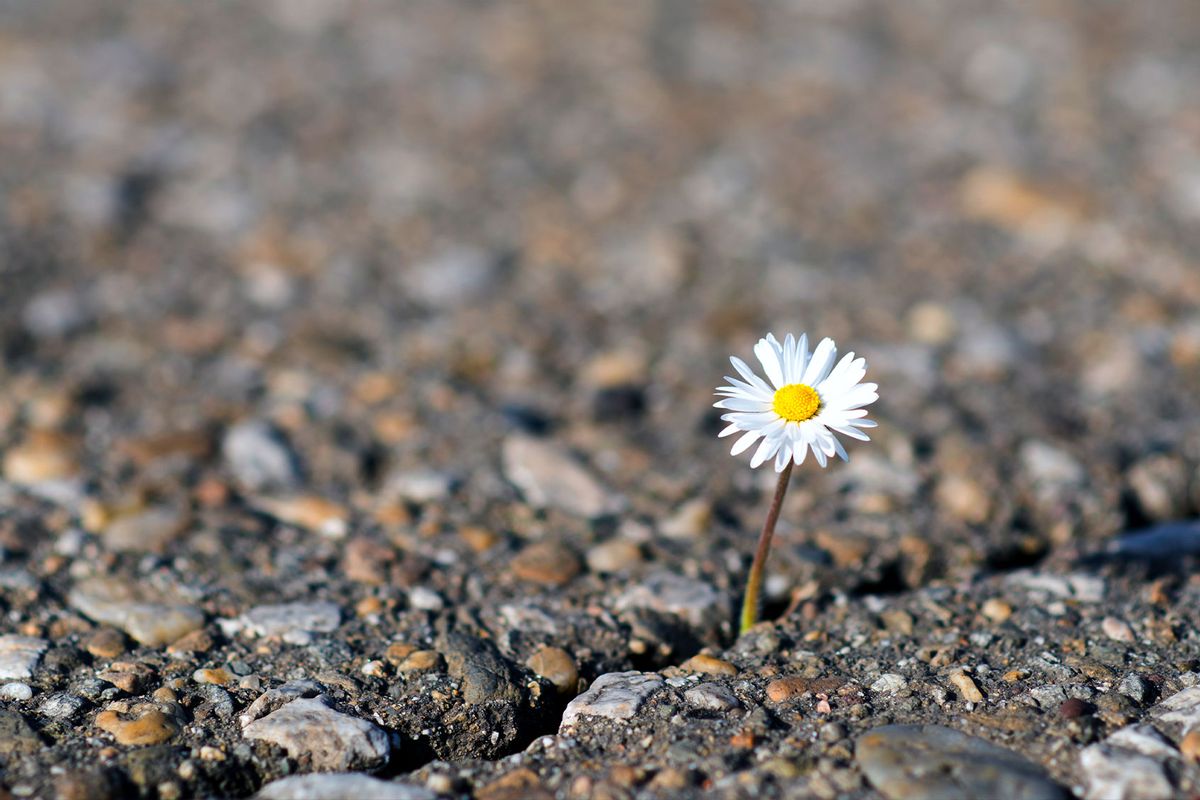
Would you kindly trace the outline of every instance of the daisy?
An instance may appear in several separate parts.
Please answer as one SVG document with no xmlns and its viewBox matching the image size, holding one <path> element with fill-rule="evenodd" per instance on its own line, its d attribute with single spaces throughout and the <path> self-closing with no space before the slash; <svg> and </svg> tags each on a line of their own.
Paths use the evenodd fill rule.
<svg viewBox="0 0 1200 800">
<path fill-rule="evenodd" d="M 730 360 L 742 379 L 727 377 L 728 385 L 715 389 L 721 399 L 713 405 L 729 411 L 721 418 L 730 424 L 719 435 L 723 437 L 741 433 L 730 451 L 736 456 L 758 443 L 750 464 L 754 469 L 773 459 L 779 478 L 747 580 L 741 616 L 740 632 L 746 631 L 758 622 L 759 596 L 773 534 L 794 465 L 802 464 L 810 450 L 822 468 L 834 454 L 847 461 L 848 455 L 835 433 L 865 441 L 869 440 L 863 430 L 875 427 L 876 423 L 867 419 L 865 407 L 878 399 L 876 383 L 861 383 L 866 371 L 865 360 L 850 352 L 837 362 L 837 349 L 832 339 L 824 338 L 810 355 L 806 334 L 797 340 L 789 333 L 782 344 L 770 333 L 753 348 L 770 383 L 762 379 L 743 361 L 734 356 Z"/>
<path fill-rule="evenodd" d="M 851 352 L 835 363 L 838 349 L 831 338 L 822 339 L 810 355 L 805 334 L 797 340 L 789 333 L 782 344 L 770 333 L 753 348 L 770 383 L 761 379 L 742 359 L 731 357 L 731 363 L 743 380 L 726 376 L 729 385 L 715 389 L 721 398 L 714 406 L 730 411 L 721 418 L 730 424 L 718 436 L 725 437 L 741 432 L 730 452 L 736 455 L 759 443 L 750 463 L 755 469 L 773 458 L 776 471 L 781 473 L 788 464 L 802 464 L 810 450 L 822 468 L 834 454 L 847 461 L 848 455 L 835 433 L 865 441 L 870 440 L 863 430 L 877 425 L 866 417 L 865 407 L 878 399 L 875 383 L 860 383 L 866 372 L 866 362 Z"/>
</svg>

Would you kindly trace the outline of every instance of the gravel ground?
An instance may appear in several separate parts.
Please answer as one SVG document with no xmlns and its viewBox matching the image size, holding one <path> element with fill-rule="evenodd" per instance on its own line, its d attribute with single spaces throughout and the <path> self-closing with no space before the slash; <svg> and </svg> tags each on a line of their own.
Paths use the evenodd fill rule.
<svg viewBox="0 0 1200 800">
<path fill-rule="evenodd" d="M 1086 0 L 586 3 L 285 0 L 221 3 L 0 2 L 0 782 L 10 797 L 516 798 L 737 797 L 888 798 L 975 797 L 1155 800 L 1200 792 L 1200 334 L 1200 6 L 1188 1 L 1097 5 Z M 727 455 L 711 390 L 766 330 L 828 335 L 865 356 L 880 390 L 877 436 L 825 471 L 808 462 L 792 479 L 767 580 L 766 622 L 738 638 L 734 612 L 775 476 Z"/>
</svg>

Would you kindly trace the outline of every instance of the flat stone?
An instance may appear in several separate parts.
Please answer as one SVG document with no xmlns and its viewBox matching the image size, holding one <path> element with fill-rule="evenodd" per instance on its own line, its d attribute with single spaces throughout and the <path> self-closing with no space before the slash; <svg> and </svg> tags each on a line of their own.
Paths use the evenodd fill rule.
<svg viewBox="0 0 1200 800">
<path fill-rule="evenodd" d="M 294 638 L 295 633 L 328 633 L 334 631 L 341 622 L 341 608 L 332 602 L 321 602 L 305 603 L 297 602 L 285 604 L 256 606 L 237 619 L 241 628 L 252 635 L 259 637 Z"/>
<path fill-rule="evenodd" d="M 1116 731 L 1106 738 L 1105 743 L 1158 759 L 1178 758 L 1181 752 L 1160 732 L 1152 726 L 1144 724 L 1126 726 Z"/>
<path fill-rule="evenodd" d="M 624 538 L 618 538 L 591 547 L 586 554 L 586 563 L 589 570 L 594 573 L 618 573 L 635 567 L 643 561 L 641 549 L 637 543 Z"/>
<path fill-rule="evenodd" d="M 661 571 L 650 575 L 641 583 L 630 588 L 616 599 L 615 608 L 619 611 L 634 609 L 647 609 L 658 612 L 674 614 L 697 628 L 707 629 L 719 625 L 725 614 L 725 598 L 710 584 L 701 580 L 689 578 L 674 572 Z"/>
<path fill-rule="evenodd" d="M 889 725 L 873 729 L 858 738 L 855 759 L 871 784 L 890 800 L 955 800 L 966 797 L 992 797 L 1010 800 L 1064 800 L 1068 795 L 1047 777 L 1040 767 L 1016 753 L 978 738 L 937 725 Z"/>
<path fill-rule="evenodd" d="M 295 775 L 280 779 L 266 785 L 254 797 L 258 800 L 344 800 L 348 798 L 360 798 L 372 800 L 435 800 L 438 795 L 426 787 L 385 781 L 360 773 L 341 773 L 337 774 L 321 774 Z"/>
<path fill-rule="evenodd" d="M 514 435 L 506 439 L 502 448 L 503 471 L 506 478 L 521 491 L 528 503 L 539 508 L 555 508 L 577 516 L 588 518 L 598 517 L 617 510 L 618 504 L 587 470 L 563 450 L 551 443 L 524 435 Z"/>
<path fill-rule="evenodd" d="M 10 634 L 0 635 L 0 680 L 23 679 L 31 678 L 43 652 L 48 648 L 50 642 L 40 638 Z"/>
<path fill-rule="evenodd" d="M 39 705 L 38 710 L 40 714 L 49 718 L 64 721 L 71 719 L 82 711 L 87 703 L 85 699 L 77 695 L 63 692 L 57 692 L 45 697 Z"/>
<path fill-rule="evenodd" d="M 129 714 L 124 714 L 111 710 L 101 711 L 95 718 L 96 726 L 113 736 L 118 743 L 124 745 L 154 745 L 166 742 L 180 732 L 180 726 L 172 717 L 155 707 L 146 707 Z"/>
<path fill-rule="evenodd" d="M 69 592 L 68 601 L 71 606 L 94 621 L 121 629 L 143 645 L 154 647 L 166 645 L 203 626 L 205 619 L 203 612 L 191 605 L 163 602 L 161 597 L 145 587 L 109 578 L 92 578 L 79 583 Z"/>
<path fill-rule="evenodd" d="M 255 492 L 271 489 L 294 489 L 301 483 L 301 470 L 298 458 L 285 436 L 269 424 L 258 420 L 248 420 L 235 425 L 226 432 L 221 447 L 224 460 L 237 482 L 247 489 Z"/>
<path fill-rule="evenodd" d="M 904 676 L 894 673 L 884 673 L 870 685 L 871 692 L 882 694 L 892 694 L 901 690 L 907 687 L 907 680 Z"/>
<path fill-rule="evenodd" d="M 722 712 L 729 711 L 740 708 L 741 704 L 732 691 L 722 684 L 709 682 L 701 684 L 689 689 L 684 692 L 684 700 L 693 707 L 703 710 Z"/>
<path fill-rule="evenodd" d="M 322 497 L 311 495 L 298 495 L 280 498 L 259 497 L 252 500 L 251 505 L 256 509 L 284 524 L 291 525 L 329 538 L 340 539 L 347 535 L 349 528 L 349 511 L 340 504 Z"/>
<path fill-rule="evenodd" d="M 1150 710 L 1150 714 L 1163 722 L 1181 724 L 1186 731 L 1200 726 L 1200 684 L 1182 690 L 1161 701 Z"/>
<path fill-rule="evenodd" d="M 283 747 L 291 757 L 308 762 L 313 770 L 338 771 L 373 769 L 385 764 L 391 751 L 388 734 L 372 723 L 334 710 L 323 697 L 295 699 L 273 712 L 246 725 L 242 734 L 247 738 L 267 741 Z"/>
<path fill-rule="evenodd" d="M 1089 800 L 1169 800 L 1176 794 L 1162 764 L 1154 758 L 1105 743 L 1088 746 L 1080 752 L 1080 767 L 1085 782 L 1084 799 Z"/>
<path fill-rule="evenodd" d="M 679 666 L 680 670 L 696 673 L 714 675 L 735 676 L 738 672 L 738 668 L 730 662 L 704 654 L 698 654 L 693 656 Z"/>
<path fill-rule="evenodd" d="M 183 531 L 187 523 L 187 514 L 183 508 L 170 506 L 152 506 L 133 513 L 119 516 L 104 526 L 101 536 L 107 549 L 116 552 L 160 552 Z"/>
<path fill-rule="evenodd" d="M 1102 602 L 1106 587 L 1103 578 L 1082 573 L 1062 575 L 1023 570 L 1012 573 L 1007 580 L 1008 585 L 1016 586 L 1028 591 L 1054 597 L 1092 603 Z"/>
<path fill-rule="evenodd" d="M 555 542 L 546 541 L 532 544 L 524 549 L 514 557 L 510 565 L 513 574 L 519 579 L 550 586 L 561 586 L 573 579 L 581 570 L 579 558 L 574 552 L 565 546 Z"/>
<path fill-rule="evenodd" d="M 588 690 L 571 701 L 564 712 L 559 731 L 560 735 L 574 727 L 581 717 L 601 717 L 613 720 L 624 720 L 632 718 L 650 697 L 665 687 L 665 681 L 657 674 L 632 671 L 614 673 L 607 673 L 599 676 Z"/>
</svg>

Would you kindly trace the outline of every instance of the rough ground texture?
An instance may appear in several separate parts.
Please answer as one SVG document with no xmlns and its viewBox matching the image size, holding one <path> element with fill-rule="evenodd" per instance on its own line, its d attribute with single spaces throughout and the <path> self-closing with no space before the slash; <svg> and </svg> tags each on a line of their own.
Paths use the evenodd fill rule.
<svg viewBox="0 0 1200 800">
<path fill-rule="evenodd" d="M 84 0 L 0 4 L 0 780 L 14 797 L 558 797 L 1013 797 L 1162 798 L 1200 793 L 1200 581 L 1200 353 L 1200 7 L 1195 3 L 989 2 L 353 2 L 169 3 Z M 743 357 L 766 330 L 829 335 L 865 356 L 880 387 L 876 441 L 851 447 L 851 463 L 796 471 L 771 564 L 765 624 L 738 638 L 730 624 L 774 477 L 727 455 L 710 402 L 732 352 Z"/>
</svg>

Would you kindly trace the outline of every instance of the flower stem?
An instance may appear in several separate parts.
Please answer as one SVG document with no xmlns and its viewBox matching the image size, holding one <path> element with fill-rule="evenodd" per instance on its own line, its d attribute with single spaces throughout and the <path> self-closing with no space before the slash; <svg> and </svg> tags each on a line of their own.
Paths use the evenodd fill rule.
<svg viewBox="0 0 1200 800">
<path fill-rule="evenodd" d="M 759 597 L 765 571 L 765 566 L 775 528 L 792 471 L 793 463 L 789 460 L 783 471 L 779 473 L 779 478 L 772 502 L 759 538 L 752 565 L 748 577 L 741 614 L 740 633 L 744 633 L 757 623 L 759 614 Z"/>
</svg>

